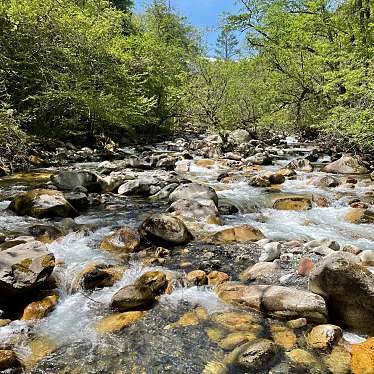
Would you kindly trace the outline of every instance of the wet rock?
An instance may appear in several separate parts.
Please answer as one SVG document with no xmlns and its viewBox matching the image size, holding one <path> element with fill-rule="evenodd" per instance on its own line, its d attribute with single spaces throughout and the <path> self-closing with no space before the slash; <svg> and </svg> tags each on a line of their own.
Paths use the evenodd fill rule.
<svg viewBox="0 0 374 374">
<path fill-rule="evenodd" d="M 342 330 L 339 326 L 328 324 L 320 325 L 314 327 L 308 334 L 306 339 L 309 346 L 314 349 L 319 349 L 324 350 L 329 348 L 333 345 L 337 343 L 342 337 Z"/>
<path fill-rule="evenodd" d="M 191 221 L 198 220 L 204 220 L 205 222 L 212 223 L 221 224 L 221 221 L 217 207 L 213 201 L 209 199 L 198 199 L 192 200 L 183 199 L 175 201 L 166 211 L 175 215 L 183 220 Z"/>
<path fill-rule="evenodd" d="M 374 211 L 365 209 L 353 208 L 355 209 L 350 210 L 345 216 L 345 220 L 350 223 L 361 224 L 367 224 L 374 223 Z"/>
<path fill-rule="evenodd" d="M 372 317 L 374 313 L 374 274 L 370 273 L 366 268 L 358 264 L 358 260 L 356 256 L 343 252 L 337 252 L 326 257 L 316 264 L 309 278 L 309 290 L 326 298 L 330 316 L 348 327 L 364 333 L 374 334 L 374 326 L 372 322 Z"/>
<path fill-rule="evenodd" d="M 374 266 L 374 251 L 372 250 L 365 250 L 360 253 L 359 257 L 362 264 L 362 265 L 367 266 Z"/>
<path fill-rule="evenodd" d="M 213 361 L 206 364 L 208 365 L 205 366 L 203 371 L 202 374 L 228 374 L 229 372 L 227 367 L 224 363 Z"/>
<path fill-rule="evenodd" d="M 167 279 L 166 274 L 160 271 L 150 271 L 145 273 L 139 278 L 135 281 L 135 286 L 142 288 L 146 287 L 150 289 L 154 295 L 160 294 L 160 293 L 164 291 L 167 285 Z"/>
<path fill-rule="evenodd" d="M 20 236 L 10 240 L 8 240 L 4 242 L 0 245 L 0 251 L 2 251 L 16 246 L 22 244 L 35 241 L 34 237 L 30 236 Z"/>
<path fill-rule="evenodd" d="M 360 160 L 352 156 L 348 155 L 343 155 L 340 159 L 329 164 L 325 166 L 321 169 L 323 172 L 341 174 L 364 174 L 368 173 L 368 169 L 362 165 Z"/>
<path fill-rule="evenodd" d="M 3 371 L 14 373 L 20 373 L 22 368 L 22 366 L 21 362 L 14 351 L 7 349 L 1 349 L 0 352 L 0 370 Z"/>
<path fill-rule="evenodd" d="M 169 201 L 174 202 L 181 199 L 193 200 L 200 199 L 204 199 L 213 200 L 216 206 L 218 205 L 218 197 L 214 189 L 208 186 L 200 184 L 194 183 L 185 184 L 181 185 L 174 190 L 169 196 Z"/>
<path fill-rule="evenodd" d="M 260 262 L 269 262 L 279 258 L 279 257 L 281 253 L 281 246 L 279 242 L 272 242 L 264 245 L 259 259 Z"/>
<path fill-rule="evenodd" d="M 296 159 L 292 161 L 285 167 L 288 169 L 298 170 L 300 171 L 309 172 L 313 171 L 313 167 L 308 159 Z"/>
<path fill-rule="evenodd" d="M 170 194 L 178 187 L 178 184 L 176 183 L 172 183 L 164 187 L 159 191 L 155 194 L 150 197 L 151 199 L 156 200 L 160 200 L 169 198 Z"/>
<path fill-rule="evenodd" d="M 208 274 L 208 285 L 212 286 L 216 286 L 224 283 L 230 280 L 230 276 L 226 273 L 218 271 L 213 271 Z"/>
<path fill-rule="evenodd" d="M 254 187 L 268 187 L 272 184 L 271 183 L 268 177 L 264 175 L 259 174 L 248 178 L 248 184 Z"/>
<path fill-rule="evenodd" d="M 238 129 L 231 132 L 230 133 L 227 139 L 227 145 L 234 148 L 239 147 L 244 143 L 248 143 L 251 139 L 251 137 L 248 131 L 243 129 Z"/>
<path fill-rule="evenodd" d="M 186 281 L 188 286 L 200 286 L 205 285 L 208 283 L 208 279 L 206 274 L 205 271 L 201 270 L 196 270 L 189 272 L 186 276 Z"/>
<path fill-rule="evenodd" d="M 155 243 L 174 245 L 183 244 L 187 243 L 193 239 L 193 237 L 183 222 L 179 219 L 168 214 L 154 214 L 147 218 L 142 224 L 139 229 L 141 237 Z"/>
<path fill-rule="evenodd" d="M 58 296 L 55 294 L 43 298 L 41 301 L 35 301 L 30 304 L 25 308 L 21 319 L 29 321 L 30 320 L 38 320 L 43 318 L 47 316 L 54 309 L 57 304 L 58 300 Z"/>
<path fill-rule="evenodd" d="M 320 178 L 319 178 L 314 181 L 313 184 L 318 187 L 324 188 L 329 187 L 336 187 L 340 185 L 341 183 L 341 181 L 337 178 L 330 176 L 325 176 Z"/>
<path fill-rule="evenodd" d="M 132 310 L 142 310 L 148 307 L 155 301 L 155 297 L 150 287 L 143 287 L 135 285 L 129 285 L 122 288 L 113 295 L 111 302 L 111 306 L 112 308 L 121 312 L 124 312 Z"/>
<path fill-rule="evenodd" d="M 327 314 L 327 310 L 325 302 L 323 298 L 310 292 L 290 287 L 261 285 L 253 285 L 247 286 L 239 284 L 225 283 L 216 287 L 215 291 L 219 298 L 228 303 L 244 307 L 253 308 L 283 318 L 289 319 L 303 317 L 311 321 L 321 322 L 325 322 Z"/>
<path fill-rule="evenodd" d="M 235 214 L 239 212 L 239 210 L 236 206 L 232 204 L 219 202 L 219 207 L 218 205 L 219 213 L 222 215 L 231 215 Z"/>
<path fill-rule="evenodd" d="M 247 269 L 243 272 L 239 276 L 242 281 L 261 279 L 265 278 L 270 277 L 276 273 L 280 270 L 279 265 L 275 262 L 259 262 L 252 266 Z"/>
<path fill-rule="evenodd" d="M 81 211 L 87 208 L 89 204 L 88 196 L 84 193 L 78 192 L 69 192 L 64 194 L 65 199 L 78 211 Z"/>
<path fill-rule="evenodd" d="M 280 360 L 279 347 L 273 342 L 269 340 L 265 339 L 259 339 L 259 340 L 252 342 L 247 343 L 237 348 L 238 352 L 237 358 L 235 363 L 240 367 L 246 370 L 257 372 L 257 373 L 273 366 Z"/>
<path fill-rule="evenodd" d="M 0 298 L 11 295 L 15 295 L 24 293 L 43 285 L 53 270 L 55 263 L 53 254 L 49 252 L 43 244 L 37 241 L 18 245 L 9 249 L 0 252 Z"/>
<path fill-rule="evenodd" d="M 121 185 L 118 189 L 118 194 L 121 195 L 132 195 L 149 196 L 158 192 L 160 191 L 151 191 L 152 183 L 152 181 L 148 181 L 143 179 L 135 179 L 137 180 L 132 180 L 128 181 Z"/>
<path fill-rule="evenodd" d="M 351 368 L 351 357 L 350 353 L 346 351 L 343 347 L 336 346 L 329 355 L 324 358 L 324 362 L 327 367 L 331 372 L 333 374 L 348 374 L 352 373 Z"/>
<path fill-rule="evenodd" d="M 95 264 L 89 264 L 81 271 L 75 279 L 73 283 L 72 290 L 77 292 L 79 289 L 88 290 L 93 290 L 98 288 L 111 287 L 118 281 L 122 279 L 124 271 L 124 266 L 115 266 Z"/>
<path fill-rule="evenodd" d="M 57 344 L 50 339 L 43 337 L 33 340 L 27 344 L 26 348 L 29 353 L 27 357 L 23 359 L 23 363 L 26 369 L 32 369 L 35 365 L 57 349 Z"/>
<path fill-rule="evenodd" d="M 227 330 L 232 331 L 242 331 L 254 333 L 256 334 L 262 330 L 262 326 L 260 325 L 261 319 L 256 315 L 245 312 L 225 312 L 221 313 L 213 314 L 212 319 L 215 323 Z"/>
<path fill-rule="evenodd" d="M 283 168 L 279 170 L 278 169 L 277 173 L 282 175 L 287 178 L 295 176 L 297 174 L 295 170 L 293 169 L 287 168 Z"/>
<path fill-rule="evenodd" d="M 225 338 L 221 339 L 218 343 L 219 347 L 220 347 L 225 350 L 230 350 L 230 351 L 239 346 L 250 341 L 252 341 L 256 340 L 256 336 L 254 333 L 243 331 L 237 331 L 235 332 L 229 333 Z"/>
<path fill-rule="evenodd" d="M 307 324 L 307 319 L 305 318 L 300 318 L 296 319 L 287 321 L 287 326 L 294 329 L 298 329 L 306 326 Z"/>
<path fill-rule="evenodd" d="M 98 333 L 102 334 L 113 333 L 117 333 L 121 331 L 125 328 L 136 323 L 140 319 L 144 316 L 144 311 L 128 311 L 130 312 L 116 313 L 104 318 L 96 324 L 95 328 Z"/>
<path fill-rule="evenodd" d="M 126 227 L 122 227 L 114 232 L 115 233 L 110 234 L 101 241 L 100 245 L 100 249 L 107 251 L 112 251 L 124 253 L 132 253 L 137 251 L 140 247 L 140 238 L 137 232 L 131 229 Z"/>
<path fill-rule="evenodd" d="M 287 353 L 286 353 L 289 358 L 296 366 L 300 367 L 305 370 L 308 368 L 312 367 L 315 369 L 319 368 L 319 370 L 321 366 L 313 355 L 307 351 L 302 349 L 296 348 L 291 351 Z"/>
<path fill-rule="evenodd" d="M 58 191 L 39 189 L 19 194 L 14 198 L 8 208 L 13 211 L 18 215 L 25 216 L 25 215 L 38 218 L 70 217 L 74 217 L 78 215 L 77 211 L 64 197 L 63 193 Z"/>
<path fill-rule="evenodd" d="M 373 373 L 374 363 L 374 338 L 371 338 L 359 344 L 352 344 L 352 370 L 354 374 L 369 374 Z"/>
<path fill-rule="evenodd" d="M 302 211 L 304 210 L 308 210 L 312 208 L 312 199 L 310 196 L 296 195 L 283 195 L 279 196 L 275 196 L 273 199 L 273 207 L 274 209 L 283 210 L 298 210 Z"/>
<path fill-rule="evenodd" d="M 56 226 L 51 224 L 39 224 L 41 225 L 35 225 L 31 226 L 28 230 L 30 234 L 38 240 L 44 243 L 50 243 L 60 237 L 64 235 L 64 234 L 63 230 L 62 230 Z"/>
<path fill-rule="evenodd" d="M 256 154 L 247 158 L 246 161 L 251 164 L 256 165 L 271 165 L 272 163 L 273 162 L 271 157 L 266 153 L 256 153 Z"/>
<path fill-rule="evenodd" d="M 292 330 L 287 327 L 282 325 L 274 324 L 275 325 L 271 325 L 271 331 L 274 342 L 285 349 L 288 350 L 292 349 L 296 344 L 297 342 L 297 338 L 295 334 Z"/>
<path fill-rule="evenodd" d="M 84 187 L 90 192 L 101 192 L 100 177 L 96 174 L 90 171 L 84 170 L 62 170 L 57 174 L 52 176 L 51 179 L 52 183 L 60 190 L 68 190 L 72 191 L 77 187 Z"/>
<path fill-rule="evenodd" d="M 263 233 L 259 230 L 249 225 L 246 224 L 238 226 L 222 230 L 208 237 L 206 240 L 214 244 L 240 243 L 250 242 L 254 242 L 264 238 Z"/>
</svg>

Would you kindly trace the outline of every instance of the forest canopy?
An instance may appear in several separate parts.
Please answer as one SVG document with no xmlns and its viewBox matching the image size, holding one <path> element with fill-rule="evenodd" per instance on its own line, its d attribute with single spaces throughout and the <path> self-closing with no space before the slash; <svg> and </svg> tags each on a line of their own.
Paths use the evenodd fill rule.
<svg viewBox="0 0 374 374">
<path fill-rule="evenodd" d="M 270 129 L 289 133 L 318 131 L 356 144 L 374 146 L 374 4 L 369 0 L 240 0 L 242 12 L 225 16 L 213 58 L 201 42 L 200 34 L 163 0 L 153 0 L 143 14 L 134 14 L 132 0 L 0 0 L 0 129 L 2 134 L 7 132 L 58 138 L 93 137 L 102 134 L 115 138 L 122 134 L 132 137 L 176 130 L 185 122 L 190 122 L 202 129 L 225 130 L 244 128 L 260 133 Z M 237 34 L 244 35 L 244 46 L 238 43 Z"/>
</svg>

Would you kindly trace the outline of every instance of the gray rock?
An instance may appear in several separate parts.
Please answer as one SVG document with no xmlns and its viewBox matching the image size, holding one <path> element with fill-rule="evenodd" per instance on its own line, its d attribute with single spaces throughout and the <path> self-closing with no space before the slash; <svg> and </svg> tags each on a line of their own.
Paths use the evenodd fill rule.
<svg viewBox="0 0 374 374">
<path fill-rule="evenodd" d="M 263 244 L 263 249 L 260 256 L 259 261 L 264 262 L 269 262 L 279 258 L 279 257 L 281 253 L 281 246 L 279 242 L 271 242 L 264 245 Z"/>
<path fill-rule="evenodd" d="M 345 174 L 365 174 L 369 172 L 367 168 L 362 165 L 361 161 L 357 158 L 347 154 L 342 156 L 339 160 L 330 163 L 321 169 L 323 171 L 328 173 Z"/>
<path fill-rule="evenodd" d="M 0 299 L 14 295 L 23 294 L 44 284 L 47 279 L 54 269 L 55 263 L 54 255 L 47 250 L 46 246 L 39 242 L 35 241 L 31 241 L 26 243 L 18 245 L 0 252 Z"/>
<path fill-rule="evenodd" d="M 168 209 L 167 212 L 171 213 L 177 216 L 183 220 L 184 219 L 192 221 L 202 219 L 206 221 L 210 219 L 219 222 L 220 220 L 219 212 L 213 200 L 207 199 L 198 199 L 192 200 L 183 199 L 175 201 Z"/>
<path fill-rule="evenodd" d="M 60 190 L 72 190 L 79 186 L 85 187 L 89 192 L 101 192 L 100 179 L 98 175 L 93 172 L 85 170 L 62 170 L 57 174 L 52 176 L 51 179 L 52 183 Z"/>
<path fill-rule="evenodd" d="M 333 319 L 347 327 L 362 333 L 373 335 L 374 331 L 373 317 L 374 313 L 374 275 L 358 263 L 358 258 L 352 254 L 343 252 L 337 252 L 326 257 L 316 264 L 309 276 L 309 290 L 326 298 L 330 315 Z"/>
<path fill-rule="evenodd" d="M 306 318 L 311 321 L 325 323 L 327 315 L 327 310 L 325 302 L 322 297 L 311 292 L 290 287 L 266 285 L 249 285 L 249 286 L 227 282 L 216 287 L 215 291 L 222 300 L 231 304 L 243 307 L 254 308 L 277 317 L 290 319 L 299 318 Z"/>
<path fill-rule="evenodd" d="M 213 200 L 216 205 L 218 205 L 218 197 L 214 189 L 208 186 L 200 184 L 194 183 L 185 184 L 181 185 L 174 190 L 169 196 L 169 201 L 172 202 L 182 199 L 194 200 L 195 199 L 208 199 Z"/>
<path fill-rule="evenodd" d="M 63 218 L 70 217 L 74 217 L 78 215 L 77 211 L 65 198 L 62 192 L 58 191 L 41 189 L 37 189 L 19 194 L 14 198 L 8 208 L 13 211 L 18 215 L 26 215 L 38 218 L 52 218 L 59 217 Z"/>
<path fill-rule="evenodd" d="M 179 219 L 168 214 L 154 214 L 144 220 L 142 224 L 139 229 L 140 235 L 145 239 L 157 244 L 167 244 L 171 245 L 186 244 L 194 238 L 183 222 Z"/>
</svg>

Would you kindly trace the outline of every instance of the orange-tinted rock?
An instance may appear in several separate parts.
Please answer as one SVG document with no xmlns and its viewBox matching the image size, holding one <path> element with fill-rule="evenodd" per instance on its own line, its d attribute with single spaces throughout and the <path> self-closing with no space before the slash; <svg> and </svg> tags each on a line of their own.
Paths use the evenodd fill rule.
<svg viewBox="0 0 374 374">
<path fill-rule="evenodd" d="M 126 227 L 124 227 L 117 230 L 113 233 L 104 238 L 100 244 L 100 248 L 107 251 L 115 251 L 125 253 L 130 253 L 134 252 L 138 250 L 140 246 L 140 239 L 138 233 Z"/>
<path fill-rule="evenodd" d="M 45 317 L 54 309 L 57 304 L 58 300 L 58 296 L 55 294 L 46 297 L 40 301 L 33 302 L 26 307 L 23 313 L 22 320 L 36 320 L 41 319 Z"/>
<path fill-rule="evenodd" d="M 230 280 L 230 276 L 227 274 L 223 272 L 215 271 L 213 271 L 208 274 L 208 285 L 212 286 L 216 286 Z"/>
<path fill-rule="evenodd" d="M 309 258 L 305 257 L 301 259 L 299 263 L 297 273 L 302 276 L 308 276 L 313 268 L 314 266 L 314 262 Z"/>
<path fill-rule="evenodd" d="M 352 368 L 353 374 L 374 374 L 374 338 L 371 338 L 362 343 L 352 345 Z"/>
</svg>

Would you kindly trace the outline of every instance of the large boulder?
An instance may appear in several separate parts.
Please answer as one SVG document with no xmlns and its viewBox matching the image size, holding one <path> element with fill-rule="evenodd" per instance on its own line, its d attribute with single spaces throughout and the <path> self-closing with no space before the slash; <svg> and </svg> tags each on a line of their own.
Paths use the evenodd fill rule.
<svg viewBox="0 0 374 374">
<path fill-rule="evenodd" d="M 123 228 L 118 229 L 114 232 L 110 234 L 103 239 L 100 244 L 100 249 L 108 251 L 114 251 L 124 253 L 132 253 L 138 250 L 140 246 L 140 239 L 138 233 L 131 229 L 126 227 L 121 227 Z"/>
<path fill-rule="evenodd" d="M 232 147 L 234 148 L 239 147 L 244 144 L 249 142 L 251 139 L 251 137 L 248 131 L 243 129 L 238 129 L 231 132 L 230 133 L 227 138 L 227 145 Z"/>
<path fill-rule="evenodd" d="M 31 191 L 18 194 L 12 201 L 9 206 L 9 209 L 13 211 L 18 215 L 26 215 L 37 218 L 74 217 L 78 215 L 77 211 L 65 198 L 62 192 L 44 189 L 37 189 Z"/>
<path fill-rule="evenodd" d="M 344 325 L 359 332 L 374 335 L 374 329 L 373 319 L 374 311 L 374 275 L 358 263 L 359 259 L 355 256 L 349 253 L 341 252 L 336 252 L 326 257 L 316 264 L 309 277 L 309 290 L 322 296 L 326 299 L 329 310 L 329 314 L 331 318 Z"/>
<path fill-rule="evenodd" d="M 186 244 L 194 238 L 185 225 L 180 219 L 173 216 L 169 214 L 153 214 L 144 220 L 139 229 L 141 237 L 150 241 L 157 244 L 166 244 L 173 245 Z"/>
<path fill-rule="evenodd" d="M 359 344 L 352 344 L 352 370 L 354 374 L 370 374 L 374 372 L 374 339 L 373 337 Z"/>
<path fill-rule="evenodd" d="M 44 284 L 47 279 L 54 269 L 55 263 L 54 255 L 47 250 L 46 246 L 39 242 L 35 241 L 15 246 L 6 250 L 0 252 L 0 299 L 15 295 L 23 294 Z"/>
<path fill-rule="evenodd" d="M 90 192 L 101 192 L 101 186 L 100 177 L 92 171 L 82 170 L 63 170 L 56 174 L 51 177 L 51 181 L 58 189 L 63 190 L 73 190 L 77 187 L 82 187 L 86 188 Z"/>
<path fill-rule="evenodd" d="M 218 205 L 218 197 L 214 189 L 208 186 L 196 183 L 185 184 L 181 185 L 174 190 L 169 196 L 169 201 L 174 202 L 181 199 L 195 200 L 196 199 L 204 199 L 213 200 L 216 205 Z"/>
<path fill-rule="evenodd" d="M 277 317 L 290 319 L 299 318 L 306 318 L 311 321 L 316 322 L 326 322 L 327 310 L 324 299 L 320 296 L 307 291 L 301 290 L 295 288 L 289 287 L 266 285 L 251 285 L 247 286 L 242 284 L 229 283 L 227 282 L 216 287 L 215 291 L 222 300 L 231 304 L 242 307 L 253 308 Z"/>
<path fill-rule="evenodd" d="M 360 160 L 352 156 L 348 155 L 343 155 L 340 159 L 328 164 L 321 169 L 323 172 L 341 174 L 365 174 L 369 172 L 367 168 L 361 164 Z"/>
<path fill-rule="evenodd" d="M 180 218 L 183 220 L 190 221 L 202 220 L 208 223 L 213 223 L 220 224 L 221 221 L 218 209 L 213 200 L 207 199 L 198 199 L 192 200 L 182 199 L 178 200 L 171 204 L 167 211 Z"/>
</svg>

